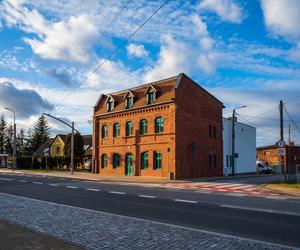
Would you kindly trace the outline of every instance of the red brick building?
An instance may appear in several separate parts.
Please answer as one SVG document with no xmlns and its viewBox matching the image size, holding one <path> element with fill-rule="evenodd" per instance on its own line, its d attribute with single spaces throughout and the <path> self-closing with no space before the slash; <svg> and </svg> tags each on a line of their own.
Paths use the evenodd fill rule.
<svg viewBox="0 0 300 250">
<path fill-rule="evenodd" d="M 183 73 L 177 76 L 110 94 L 100 96 L 94 108 L 93 125 L 93 172 L 102 174 L 119 175 L 154 176 L 170 178 L 191 178 L 205 176 L 221 176 L 223 167 L 222 136 L 222 112 L 223 104 L 212 95 L 188 77 Z"/>
<path fill-rule="evenodd" d="M 262 161 L 268 163 L 268 165 L 272 166 L 276 166 L 281 165 L 281 161 L 278 155 L 277 150 L 277 146 L 275 145 L 272 145 L 268 146 L 258 147 L 256 151 L 257 151 L 257 160 Z M 285 163 L 287 166 L 287 171 L 290 172 L 294 172 L 295 168 L 300 166 L 300 146 L 296 146 L 292 144 L 291 145 L 287 145 L 285 146 L 286 150 L 286 155 L 284 158 Z"/>
</svg>

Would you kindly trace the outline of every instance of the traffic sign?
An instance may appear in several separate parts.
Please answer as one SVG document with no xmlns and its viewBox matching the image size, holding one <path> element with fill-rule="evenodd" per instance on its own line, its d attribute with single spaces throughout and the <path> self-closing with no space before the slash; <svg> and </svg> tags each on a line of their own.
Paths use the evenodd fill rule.
<svg viewBox="0 0 300 250">
<path fill-rule="evenodd" d="M 282 140 L 280 140 L 276 143 L 278 148 L 281 148 L 285 146 L 285 142 Z"/>
<path fill-rule="evenodd" d="M 279 156 L 284 156 L 285 154 L 285 148 L 277 148 L 278 157 Z"/>
</svg>

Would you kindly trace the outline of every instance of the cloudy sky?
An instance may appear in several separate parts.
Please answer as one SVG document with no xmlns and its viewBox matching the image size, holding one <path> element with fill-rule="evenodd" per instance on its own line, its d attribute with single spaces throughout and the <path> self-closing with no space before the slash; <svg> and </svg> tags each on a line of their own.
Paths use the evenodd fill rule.
<svg viewBox="0 0 300 250">
<path fill-rule="evenodd" d="M 76 126 L 83 134 L 91 133 L 91 126 L 88 122 L 92 115 L 92 108 L 100 94 L 122 89 L 175 75 L 184 72 L 211 92 L 225 104 L 224 117 L 230 116 L 233 108 L 244 104 L 248 107 L 238 111 L 240 121 L 257 127 L 257 144 L 262 145 L 276 142 L 279 136 L 278 103 L 282 98 L 290 115 L 284 114 L 286 137 L 288 124 L 292 119 L 292 139 L 300 145 L 300 33 L 300 0 L 230 0 L 168 1 L 145 26 L 111 57 L 106 60 L 141 24 L 155 12 L 164 1 L 140 1 L 135 0 L 113 1 L 96 1 L 63 0 L 43 1 L 5 0 L 0 2 L 0 112 L 10 119 L 11 115 L 3 110 L 4 105 L 16 109 L 18 127 L 28 128 L 43 111 L 75 122 Z M 58 131 L 65 132 L 64 128 L 51 122 L 53 133 Z M 98 70 L 91 74 L 98 65 Z"/>
</svg>

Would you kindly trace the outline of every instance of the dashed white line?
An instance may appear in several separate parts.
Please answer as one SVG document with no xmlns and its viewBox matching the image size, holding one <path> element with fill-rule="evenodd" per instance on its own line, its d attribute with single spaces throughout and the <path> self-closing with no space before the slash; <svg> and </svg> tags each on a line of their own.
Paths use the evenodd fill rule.
<svg viewBox="0 0 300 250">
<path fill-rule="evenodd" d="M 66 186 L 66 188 L 73 189 L 78 189 L 78 187 L 72 186 Z"/>
<path fill-rule="evenodd" d="M 52 184 L 54 183 L 48 185 L 52 186 L 56 187 L 60 185 L 56 184 Z"/>
<path fill-rule="evenodd" d="M 118 194 L 123 195 L 127 193 L 115 191 L 110 191 L 108 192 L 114 194 Z"/>
<path fill-rule="evenodd" d="M 175 199 L 174 200 L 174 201 L 178 202 L 191 203 L 195 203 L 193 204 L 197 203 L 197 201 L 191 200 Z"/>
<path fill-rule="evenodd" d="M 276 196 L 267 196 L 264 198 L 269 199 L 273 199 L 282 200 L 286 200 L 287 198 L 288 197 Z"/>
<path fill-rule="evenodd" d="M 11 181 L 15 179 L 4 178 L 0 178 L 0 180 Z"/>
<path fill-rule="evenodd" d="M 40 185 L 44 183 L 40 182 L 31 182 L 34 184 L 39 184 Z"/>
<path fill-rule="evenodd" d="M 25 183 L 29 181 L 23 180 L 19 180 L 18 182 Z"/>
<path fill-rule="evenodd" d="M 93 191 L 96 192 L 101 191 L 98 189 L 89 188 L 85 190 L 89 191 Z"/>
<path fill-rule="evenodd" d="M 240 193 L 228 193 L 224 195 L 229 196 L 235 196 L 239 197 L 248 196 L 246 194 Z"/>
<path fill-rule="evenodd" d="M 139 197 L 146 198 L 153 198 L 151 199 L 156 198 L 156 196 L 146 195 L 138 195 Z"/>
</svg>

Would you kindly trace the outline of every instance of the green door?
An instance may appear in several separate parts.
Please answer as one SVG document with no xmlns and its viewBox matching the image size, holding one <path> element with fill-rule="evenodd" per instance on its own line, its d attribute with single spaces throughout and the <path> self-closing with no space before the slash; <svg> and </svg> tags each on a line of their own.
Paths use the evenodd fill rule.
<svg viewBox="0 0 300 250">
<path fill-rule="evenodd" d="M 126 154 L 125 165 L 125 175 L 128 176 L 132 176 L 133 174 L 133 155 L 131 154 Z"/>
</svg>

